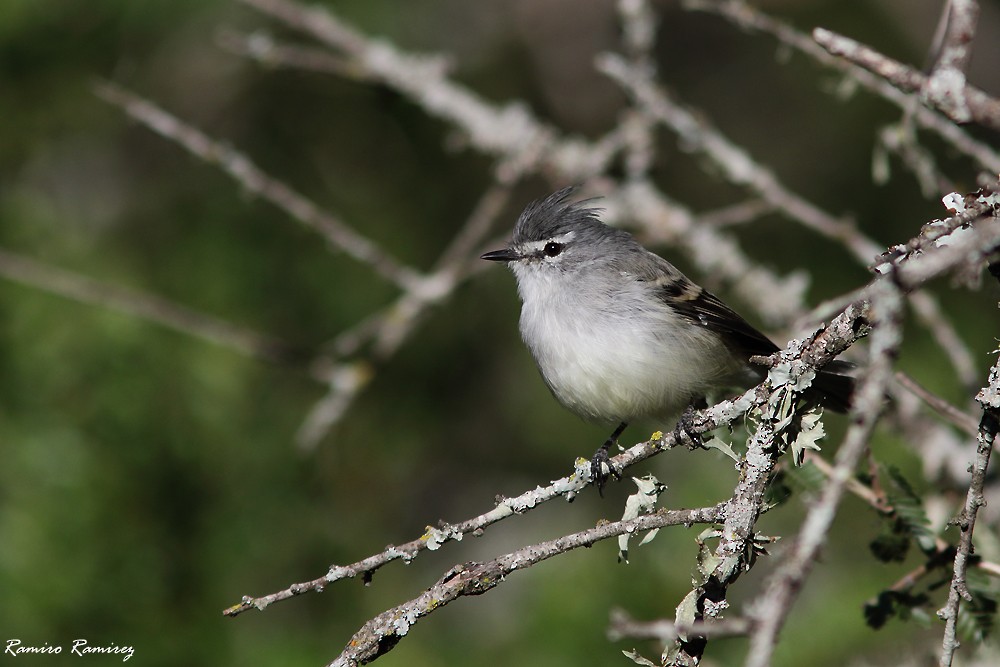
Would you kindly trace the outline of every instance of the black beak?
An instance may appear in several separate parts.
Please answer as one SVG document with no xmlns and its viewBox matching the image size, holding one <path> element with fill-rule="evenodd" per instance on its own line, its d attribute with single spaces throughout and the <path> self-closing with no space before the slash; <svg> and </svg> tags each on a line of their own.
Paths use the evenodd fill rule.
<svg viewBox="0 0 1000 667">
<path fill-rule="evenodd" d="M 481 255 L 481 259 L 491 261 L 498 261 L 509 262 L 514 261 L 520 258 L 518 254 L 511 248 L 505 248 L 503 249 L 491 251 Z"/>
</svg>

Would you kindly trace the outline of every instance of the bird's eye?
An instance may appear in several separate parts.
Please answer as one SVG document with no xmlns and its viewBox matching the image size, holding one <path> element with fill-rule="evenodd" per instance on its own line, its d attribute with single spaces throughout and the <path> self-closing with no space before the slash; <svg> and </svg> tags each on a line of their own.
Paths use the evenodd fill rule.
<svg viewBox="0 0 1000 667">
<path fill-rule="evenodd" d="M 547 256 L 552 257 L 558 256 L 562 251 L 565 245 L 555 242 L 547 242 L 543 249 L 543 253 Z"/>
</svg>

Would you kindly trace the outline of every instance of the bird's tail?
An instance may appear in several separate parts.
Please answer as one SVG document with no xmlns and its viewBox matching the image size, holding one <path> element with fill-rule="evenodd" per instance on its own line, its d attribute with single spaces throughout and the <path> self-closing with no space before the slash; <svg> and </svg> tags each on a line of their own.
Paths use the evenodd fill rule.
<svg viewBox="0 0 1000 667">
<path fill-rule="evenodd" d="M 855 378 L 842 373 L 851 369 L 853 365 L 847 362 L 835 361 L 829 364 L 821 371 L 817 375 L 807 393 L 807 397 L 825 407 L 838 412 L 845 413 L 850 409 L 851 397 L 855 389 Z"/>
</svg>

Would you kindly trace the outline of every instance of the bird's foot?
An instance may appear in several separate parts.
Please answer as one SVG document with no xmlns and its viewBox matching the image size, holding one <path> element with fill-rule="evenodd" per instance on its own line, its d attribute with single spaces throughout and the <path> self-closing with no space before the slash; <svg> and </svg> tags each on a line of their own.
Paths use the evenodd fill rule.
<svg viewBox="0 0 1000 667">
<path fill-rule="evenodd" d="M 613 440 L 609 439 L 599 448 L 596 451 L 591 459 L 591 477 L 598 489 L 599 495 L 603 496 L 603 489 L 608 479 L 613 475 L 617 481 L 621 479 L 621 474 L 611 462 L 609 452 L 612 445 L 616 444 Z"/>
<path fill-rule="evenodd" d="M 694 449 L 704 447 L 703 441 L 700 433 L 696 431 L 695 424 L 695 412 L 705 405 L 700 406 L 693 402 L 684 409 L 675 426 L 674 433 L 675 437 L 679 443 L 685 443 L 689 449 Z"/>
</svg>

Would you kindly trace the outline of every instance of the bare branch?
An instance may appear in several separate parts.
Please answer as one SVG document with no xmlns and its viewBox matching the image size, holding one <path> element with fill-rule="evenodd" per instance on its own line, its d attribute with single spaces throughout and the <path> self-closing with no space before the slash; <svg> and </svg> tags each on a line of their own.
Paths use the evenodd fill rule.
<svg viewBox="0 0 1000 667">
<path fill-rule="evenodd" d="M 687 150 L 709 158 L 729 182 L 748 188 L 764 201 L 805 226 L 831 238 L 841 241 L 864 266 L 881 251 L 879 246 L 859 232 L 851 222 L 833 217 L 784 187 L 773 173 L 728 139 L 706 121 L 704 116 L 682 106 L 663 89 L 632 69 L 625 60 L 615 54 L 605 54 L 598 62 L 598 68 L 619 83 L 635 100 L 640 107 L 644 108 L 662 124 L 676 133 Z"/>
<path fill-rule="evenodd" d="M 945 27 L 940 55 L 923 87 L 923 94 L 931 104 L 941 109 L 957 122 L 967 122 L 973 118 L 965 94 L 966 74 L 971 56 L 971 48 L 977 25 L 979 9 L 977 0 L 949 0 L 944 10 L 945 16 Z"/>
<path fill-rule="evenodd" d="M 271 36 L 261 32 L 255 32 L 251 34 L 244 34 L 231 30 L 224 30 L 219 33 L 217 40 L 221 47 L 237 55 L 253 59 L 265 67 L 299 69 L 357 79 L 362 77 L 363 72 L 349 64 L 345 59 L 334 55 L 323 49 L 286 44 L 275 41 Z"/>
<path fill-rule="evenodd" d="M 105 283 L 4 250 L 0 250 L 0 275 L 8 279 L 80 302 L 108 308 L 150 321 L 180 332 L 236 350 L 247 355 L 274 362 L 303 361 L 303 352 L 280 340 L 196 311 L 158 296 Z"/>
<path fill-rule="evenodd" d="M 329 390 L 311 409 L 296 437 L 299 446 L 308 450 L 316 446 L 342 417 L 355 398 L 373 376 L 375 368 L 392 358 L 429 310 L 449 297 L 457 286 L 483 268 L 472 249 L 481 244 L 508 201 L 512 185 L 520 175 L 516 170 L 497 169 L 499 181 L 486 190 L 464 225 L 438 259 L 432 272 L 413 285 L 389 307 L 367 318 L 357 326 L 339 336 L 331 346 L 334 355 L 325 355 L 314 361 L 315 374 L 328 384 Z M 344 362 L 343 358 L 357 353 L 361 346 L 371 343 L 371 349 L 368 358 Z"/>
<path fill-rule="evenodd" d="M 927 389 L 906 373 L 897 372 L 895 376 L 896 381 L 906 389 L 918 397 L 936 412 L 970 436 L 977 437 L 979 431 L 976 421 L 973 417 Z"/>
<path fill-rule="evenodd" d="M 911 93 L 924 91 L 928 85 L 928 79 L 923 74 L 856 41 L 822 28 L 816 28 L 813 32 L 813 39 L 833 55 L 842 57 L 882 77 L 904 92 Z M 950 83 L 928 100 L 954 121 L 959 123 L 972 121 L 995 130 L 1000 130 L 1000 101 L 974 86 L 960 85 L 958 95 L 954 91 L 954 83 Z M 955 101 L 964 97 L 965 107 Z M 953 100 L 946 103 L 943 99 Z M 964 75 L 960 83 L 964 84 Z"/>
<path fill-rule="evenodd" d="M 697 224 L 718 227 L 736 226 L 746 224 L 774 211 L 774 207 L 769 203 L 756 198 L 715 210 L 699 214 Z"/>
<path fill-rule="evenodd" d="M 870 92 L 896 105 L 906 113 L 911 115 L 917 125 L 940 136 L 959 152 L 975 160 L 981 168 L 992 174 L 1000 173 L 1000 154 L 988 145 L 973 138 L 962 129 L 937 112 L 918 103 L 915 95 L 906 93 L 874 74 L 850 61 L 831 55 L 808 36 L 785 23 L 768 16 L 742 0 L 684 0 L 684 6 L 691 9 L 716 13 L 744 29 L 763 32 L 772 35 L 782 43 L 808 56 L 822 65 L 836 69 L 846 74 L 851 80 Z"/>
<path fill-rule="evenodd" d="M 464 131 L 470 144 L 482 152 L 527 164 L 544 163 L 573 181 L 602 172 L 620 146 L 598 143 L 591 144 L 580 139 L 559 140 L 556 130 L 538 121 L 523 104 L 513 103 L 498 108 L 447 78 L 446 61 L 438 57 L 405 53 L 386 41 L 369 38 L 329 12 L 319 7 L 307 7 L 288 0 L 241 0 L 246 4 L 316 39 L 340 53 L 367 76 L 380 81 L 409 97 L 431 115 L 438 117 Z"/>
<path fill-rule="evenodd" d="M 979 508 L 985 505 L 983 490 L 992 450 L 1000 441 L 1000 358 L 990 371 L 988 385 L 982 389 L 976 398 L 983 410 L 977 441 L 976 457 L 971 467 L 971 479 L 964 507 L 955 522 L 961 531 L 947 603 L 937 614 L 946 622 L 939 663 L 940 667 L 950 667 L 955 652 L 959 645 L 956 634 L 961 599 L 971 601 L 972 597 L 966 586 L 966 573 L 970 556 L 973 550 L 972 539 Z"/>
<path fill-rule="evenodd" d="M 734 184 L 746 187 L 777 210 L 807 227 L 843 244 L 863 266 L 868 266 L 881 251 L 880 246 L 860 231 L 851 221 L 838 219 L 786 188 L 775 175 L 708 123 L 703 114 L 697 114 L 673 100 L 667 92 L 656 85 L 618 56 L 607 54 L 598 63 L 599 68 L 620 83 L 642 108 L 646 108 L 653 117 L 678 134 L 687 148 L 707 158 Z M 925 294 L 915 294 L 910 297 L 916 312 L 927 325 L 965 381 L 972 381 L 975 371 L 971 356 L 952 326 L 943 316 L 933 297 Z"/>
<path fill-rule="evenodd" d="M 403 265 L 371 241 L 353 230 L 284 183 L 266 174 L 242 153 L 211 138 L 148 101 L 114 84 L 102 82 L 95 86 L 96 94 L 107 102 L 120 108 L 127 114 L 153 131 L 183 147 L 195 156 L 209 164 L 216 165 L 248 191 L 265 199 L 304 224 L 322 234 L 333 247 L 372 267 L 375 272 L 405 290 L 419 278 L 417 272 Z"/>
<path fill-rule="evenodd" d="M 683 636 L 690 635 L 712 638 L 720 638 L 747 635 L 750 631 L 752 625 L 748 619 L 740 618 L 698 622 L 688 625 L 683 625 L 664 619 L 643 622 L 633 619 L 623 610 L 617 609 L 612 611 L 608 632 L 609 640 L 616 641 L 627 638 L 644 639 L 653 639 L 665 644 L 674 641 Z"/>
<path fill-rule="evenodd" d="M 690 510 L 663 510 L 634 519 L 603 523 L 597 527 L 519 549 L 487 562 L 471 562 L 454 567 L 435 584 L 418 597 L 384 612 L 367 622 L 352 638 L 340 656 L 330 663 L 330 667 L 353 667 L 370 662 L 390 651 L 418 620 L 462 596 L 483 594 L 503 582 L 508 575 L 573 549 L 590 546 L 600 541 L 628 533 L 640 532 L 675 525 L 687 525 L 718 522 L 724 510 L 721 505 Z"/>
</svg>

